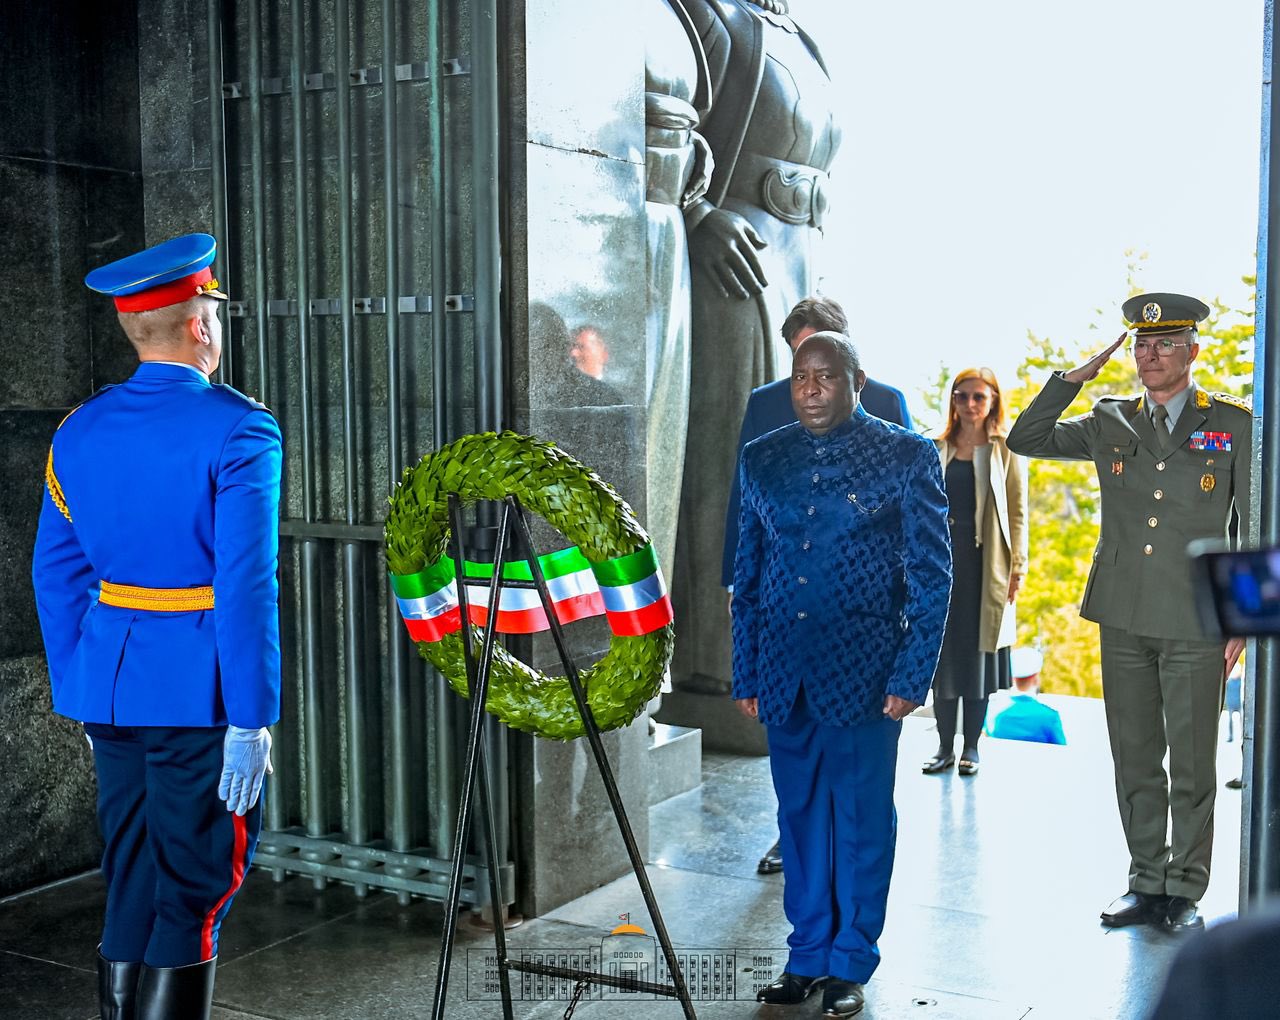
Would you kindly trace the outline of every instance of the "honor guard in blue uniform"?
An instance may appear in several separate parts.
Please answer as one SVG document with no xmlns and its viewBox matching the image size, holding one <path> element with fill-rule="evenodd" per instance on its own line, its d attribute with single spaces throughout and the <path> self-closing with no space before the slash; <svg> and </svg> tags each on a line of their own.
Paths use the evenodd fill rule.
<svg viewBox="0 0 1280 1020">
<path fill-rule="evenodd" d="M 108 902 L 98 959 L 100 1009 L 103 1020 L 186 1020 L 209 1017 L 220 926 L 251 861 L 261 824 L 261 785 L 270 767 L 268 727 L 278 720 L 280 675 L 277 569 L 281 436 L 274 418 L 262 405 L 229 387 L 209 383 L 221 354 L 220 291 L 210 269 L 217 248 L 211 235 L 192 233 L 97 269 L 86 276 L 87 287 L 114 298 L 120 322 L 141 362 L 129 381 L 99 391 L 64 418 L 51 443 L 33 564 L 33 580 L 56 712 L 82 722 L 94 750 Z"/>
<path fill-rule="evenodd" d="M 940 462 L 932 441 L 863 412 L 857 401 L 865 379 L 851 341 L 835 332 L 819 332 L 800 343 L 793 361 L 791 396 L 798 420 L 746 445 L 740 461 L 741 504 L 733 599 L 733 695 L 743 712 L 766 725 L 785 871 L 783 905 L 792 929 L 785 973 L 759 993 L 759 1000 L 777 1005 L 802 1002 L 825 976 L 823 1016 L 850 1017 L 863 1008 L 863 985 L 876 969 L 895 849 L 894 776 L 901 719 L 925 699 L 939 656 L 951 589 L 951 553 Z"/>
</svg>

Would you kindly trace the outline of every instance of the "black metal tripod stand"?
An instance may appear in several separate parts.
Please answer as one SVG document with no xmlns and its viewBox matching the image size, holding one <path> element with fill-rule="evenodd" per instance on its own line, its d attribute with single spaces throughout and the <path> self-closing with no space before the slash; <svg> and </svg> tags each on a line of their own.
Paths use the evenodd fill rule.
<svg viewBox="0 0 1280 1020">
<path fill-rule="evenodd" d="M 470 718 L 447 901 L 432 1018 L 443 1020 L 460 897 L 465 853 L 471 818 L 471 798 L 479 768 L 484 843 L 504 1020 L 513 1020 L 510 974 L 514 971 L 574 980 L 579 986 L 600 985 L 626 990 L 642 991 L 679 999 L 686 1020 L 697 1020 L 688 989 L 655 898 L 595 721 L 553 607 L 522 506 L 515 495 L 506 496 L 500 518 L 486 624 L 483 629 L 479 659 L 474 655 L 467 597 L 460 496 L 449 493 L 449 511 L 464 650 L 470 696 Z M 670 985 L 576 969 L 508 959 L 502 919 L 489 771 L 481 737 L 493 656 L 500 592 L 503 587 L 534 587 L 538 592 L 559 655 L 631 863 L 671 977 Z M 531 582 L 503 578 L 507 546 L 514 518 L 516 543 L 527 558 L 533 578 Z"/>
</svg>

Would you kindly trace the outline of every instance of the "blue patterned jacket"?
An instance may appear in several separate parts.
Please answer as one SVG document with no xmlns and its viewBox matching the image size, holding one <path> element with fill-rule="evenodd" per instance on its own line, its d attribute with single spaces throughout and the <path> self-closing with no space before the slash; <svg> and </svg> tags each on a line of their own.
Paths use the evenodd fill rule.
<svg viewBox="0 0 1280 1020">
<path fill-rule="evenodd" d="M 886 693 L 922 703 L 930 685 L 942 642 L 951 587 L 951 556 L 940 462 L 932 441 L 857 410 L 850 420 L 820 437 L 793 423 L 746 445 L 739 465 L 742 494 L 733 599 L 733 697 L 758 697 L 759 717 L 764 724 L 779 724 L 788 717 L 801 682 L 817 718 L 830 725 L 854 725 L 880 717 Z"/>
<path fill-rule="evenodd" d="M 277 564 L 278 509 L 282 454 L 279 427 L 266 408 L 228 386 L 213 385 L 194 368 L 148 361 L 126 382 L 99 392 L 66 418 L 54 436 L 33 561 L 33 580 L 56 712 L 80 721 L 131 726 L 205 727 L 231 724 L 252 728 L 275 723 L 280 707 Z M 214 587 L 214 609 L 172 612 L 127 609 L 98 602 L 99 581 L 153 588 Z"/>
</svg>

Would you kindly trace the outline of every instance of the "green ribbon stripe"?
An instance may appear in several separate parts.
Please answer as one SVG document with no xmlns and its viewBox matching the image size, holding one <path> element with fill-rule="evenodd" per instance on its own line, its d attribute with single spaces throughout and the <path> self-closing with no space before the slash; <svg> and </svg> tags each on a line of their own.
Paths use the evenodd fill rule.
<svg viewBox="0 0 1280 1020">
<path fill-rule="evenodd" d="M 658 571 L 658 561 L 652 545 L 647 544 L 638 550 L 626 556 L 612 559 L 599 564 L 592 564 L 591 568 L 599 586 L 618 587 L 631 584 L 650 576 Z"/>
<path fill-rule="evenodd" d="M 390 575 L 396 597 L 408 599 L 423 597 L 442 588 L 455 579 L 455 562 L 447 554 L 435 563 L 412 575 Z M 588 569 L 592 566 L 576 546 L 537 557 L 545 579 L 551 579 Z M 532 581 L 532 572 L 528 561 L 518 560 L 504 563 L 503 575 L 506 580 Z M 467 561 L 465 565 L 467 579 L 490 581 L 493 576 L 495 564 Z"/>
</svg>

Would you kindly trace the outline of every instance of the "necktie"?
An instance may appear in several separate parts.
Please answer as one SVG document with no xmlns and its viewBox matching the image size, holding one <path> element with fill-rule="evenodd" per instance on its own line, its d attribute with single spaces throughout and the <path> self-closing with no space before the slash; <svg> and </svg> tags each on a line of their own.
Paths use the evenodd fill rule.
<svg viewBox="0 0 1280 1020">
<path fill-rule="evenodd" d="M 1170 431 L 1168 425 L 1168 412 L 1164 405 L 1155 404 L 1152 410 L 1151 416 L 1158 435 L 1162 440 L 1168 436 Z"/>
</svg>

